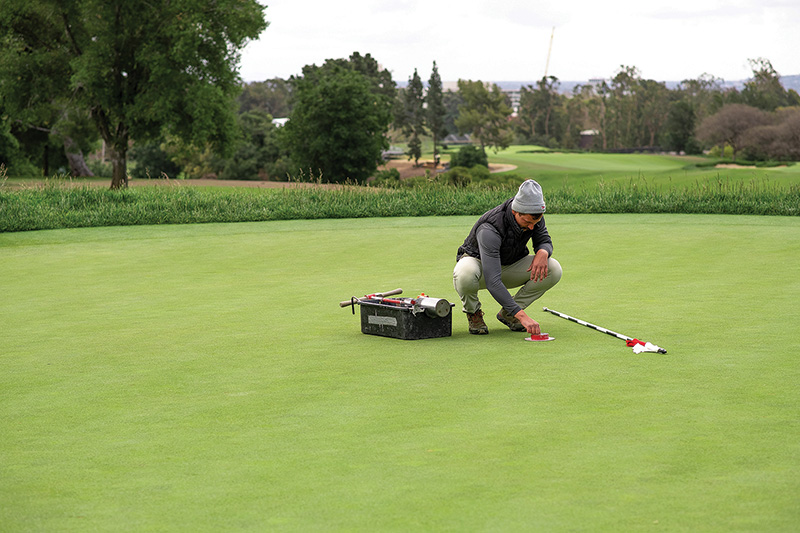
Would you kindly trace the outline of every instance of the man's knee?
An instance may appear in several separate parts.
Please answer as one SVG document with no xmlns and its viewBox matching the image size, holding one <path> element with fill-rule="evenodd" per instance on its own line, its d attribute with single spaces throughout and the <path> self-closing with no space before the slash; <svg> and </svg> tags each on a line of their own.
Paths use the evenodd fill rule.
<svg viewBox="0 0 800 533">
<path fill-rule="evenodd" d="M 552 275 L 551 286 L 553 286 L 559 282 L 562 276 L 563 271 L 561 266 L 559 262 L 551 256 L 548 260 L 548 277 L 549 279 Z"/>
<path fill-rule="evenodd" d="M 480 262 L 476 259 L 468 256 L 464 256 L 459 260 L 453 272 L 454 286 L 459 293 L 468 292 L 477 292 L 480 286 L 481 270 Z"/>
<path fill-rule="evenodd" d="M 553 258 L 549 258 L 548 263 L 548 272 L 547 276 L 544 280 L 536 281 L 531 280 L 524 286 L 529 290 L 536 292 L 544 292 L 554 287 L 560 280 L 562 276 L 562 268 L 559 262 Z"/>
</svg>

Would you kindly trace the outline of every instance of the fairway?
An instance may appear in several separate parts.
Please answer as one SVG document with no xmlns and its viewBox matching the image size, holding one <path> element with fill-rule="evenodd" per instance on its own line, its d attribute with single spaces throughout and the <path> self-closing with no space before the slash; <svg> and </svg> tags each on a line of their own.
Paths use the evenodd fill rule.
<svg viewBox="0 0 800 533">
<path fill-rule="evenodd" d="M 668 215 L 547 215 L 547 222 L 564 275 L 560 283 L 528 311 L 556 341 L 528 343 L 492 318 L 500 307 L 482 292 L 490 335 L 470 336 L 451 281 L 456 252 L 476 217 L 400 218 L 97 228 L 0 234 L 0 530 L 5 531 L 692 531 L 795 531 L 800 520 L 800 304 L 800 218 Z M 337 304 L 348 297 L 398 287 L 409 297 L 422 292 L 456 302 L 452 337 L 406 341 L 360 334 L 360 318 Z M 666 348 L 669 354 L 634 354 L 622 341 L 540 311 L 543 305 Z"/>
<path fill-rule="evenodd" d="M 773 187 L 786 188 L 800 181 L 800 169 L 797 165 L 757 168 L 732 168 L 694 167 L 708 161 L 705 157 L 655 154 L 567 153 L 547 152 L 532 146 L 513 146 L 496 154 L 489 152 L 492 163 L 511 164 L 518 168 L 508 172 L 537 179 L 545 188 L 566 186 L 579 187 L 593 187 L 599 182 L 628 186 L 632 184 L 662 189 L 696 185 L 712 179 L 746 184 L 757 183 Z"/>
</svg>

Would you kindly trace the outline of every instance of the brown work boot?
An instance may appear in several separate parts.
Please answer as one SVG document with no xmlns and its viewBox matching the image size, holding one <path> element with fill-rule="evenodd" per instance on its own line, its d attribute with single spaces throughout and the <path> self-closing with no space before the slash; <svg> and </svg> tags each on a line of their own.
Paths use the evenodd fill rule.
<svg viewBox="0 0 800 533">
<path fill-rule="evenodd" d="M 497 315 L 497 319 L 502 323 L 508 327 L 513 331 L 518 332 L 522 332 L 526 331 L 526 329 L 517 318 L 511 315 L 503 308 Z"/>
<path fill-rule="evenodd" d="M 471 334 L 484 335 L 490 333 L 487 326 L 483 319 L 484 313 L 479 309 L 474 313 L 466 313 L 467 315 L 469 327 L 469 333 Z"/>
</svg>

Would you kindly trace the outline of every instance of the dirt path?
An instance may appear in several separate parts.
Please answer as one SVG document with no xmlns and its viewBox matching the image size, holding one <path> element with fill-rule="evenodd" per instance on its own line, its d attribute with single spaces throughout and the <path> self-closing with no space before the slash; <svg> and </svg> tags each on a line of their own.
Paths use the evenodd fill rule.
<svg viewBox="0 0 800 533">
<path fill-rule="evenodd" d="M 270 188 L 300 188 L 316 186 L 327 188 L 341 187 L 341 185 L 292 182 L 283 182 L 252 180 L 188 179 L 184 180 L 150 179 L 138 180 L 132 179 L 128 182 L 130 187 L 151 186 L 208 186 L 231 187 Z M 402 179 L 418 176 L 424 176 L 427 171 L 434 173 L 433 161 L 421 161 L 420 167 L 415 167 L 413 161 L 399 160 L 392 160 L 378 167 L 379 171 L 394 168 L 398 170 Z M 63 180 L 64 184 L 79 186 L 87 186 L 110 187 L 110 179 L 103 180 L 97 179 L 76 179 L 74 180 Z M 23 183 L 8 181 L 4 186 L 15 189 L 36 187 L 45 183 L 43 182 L 27 181 Z M 490 164 L 489 168 L 491 173 L 508 171 L 518 168 L 514 165 Z"/>
<path fill-rule="evenodd" d="M 390 160 L 384 165 L 378 167 L 378 171 L 395 168 L 399 171 L 401 179 L 405 179 L 411 177 L 422 176 L 426 175 L 426 171 L 434 172 L 433 161 L 420 160 L 421 166 L 415 167 L 413 161 L 401 160 Z M 518 168 L 514 165 L 489 164 L 490 173 L 509 171 Z"/>
</svg>

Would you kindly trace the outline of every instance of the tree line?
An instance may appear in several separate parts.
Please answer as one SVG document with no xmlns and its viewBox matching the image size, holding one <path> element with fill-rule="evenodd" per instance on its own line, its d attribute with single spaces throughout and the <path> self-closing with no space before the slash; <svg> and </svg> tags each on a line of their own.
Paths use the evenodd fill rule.
<svg viewBox="0 0 800 533">
<path fill-rule="evenodd" d="M 519 108 L 513 111 L 509 95 L 492 83 L 459 79 L 457 91 L 444 91 L 435 61 L 426 85 L 416 70 L 402 89 L 370 54 L 353 53 L 350 57 L 305 66 L 299 76 L 242 84 L 237 73 L 240 50 L 268 26 L 262 5 L 254 0 L 159 2 L 140 0 L 114 3 L 79 0 L 69 2 L 6 0 L 0 15 L 0 162 L 16 175 L 43 173 L 66 167 L 72 175 L 110 174 L 112 188 L 127 186 L 128 177 L 211 177 L 282 180 L 304 176 L 313 180 L 363 182 L 375 173 L 392 139 L 403 141 L 406 156 L 419 164 L 424 140 L 431 143 L 437 161 L 447 134 L 468 134 L 481 151 L 502 149 L 513 143 L 532 143 L 555 149 L 581 149 L 587 129 L 593 134 L 592 149 L 609 151 L 659 149 L 696 153 L 716 145 L 736 156 L 767 159 L 797 159 L 800 97 L 780 84 L 780 77 L 767 59 L 752 60 L 753 76 L 741 91 L 723 86 L 722 80 L 706 75 L 669 90 L 663 83 L 642 79 L 636 68 L 623 66 L 609 81 L 578 86 L 569 95 L 559 92 L 560 81 L 552 75 L 520 89 Z M 86 159 L 86 155 L 100 151 L 107 157 Z"/>
<path fill-rule="evenodd" d="M 712 148 L 719 155 L 744 156 L 748 159 L 800 160 L 800 95 L 781 86 L 780 77 L 767 59 L 752 60 L 753 76 L 740 90 L 725 86 L 723 80 L 707 75 L 683 81 L 673 90 L 663 83 L 641 78 L 637 68 L 622 66 L 611 80 L 576 86 L 570 94 L 561 94 L 557 77 L 550 76 L 520 90 L 519 109 L 514 113 L 509 96 L 495 84 L 459 79 L 456 91 L 444 91 L 435 61 L 426 85 L 416 68 L 404 88 L 397 88 L 389 73 L 378 66 L 376 59 L 355 53 L 348 59 L 330 60 L 320 67 L 305 66 L 302 76 L 245 84 L 239 97 L 240 118 L 260 113 L 265 117 L 290 117 L 284 129 L 263 121 L 266 128 L 261 138 L 271 142 L 253 141 L 265 155 L 261 168 L 273 179 L 283 179 L 299 169 L 312 177 L 333 181 L 349 178 L 360 182 L 374 173 L 391 138 L 405 142 L 405 157 L 419 164 L 424 138 L 433 146 L 433 160 L 437 160 L 447 134 L 468 134 L 481 152 L 487 149 L 499 150 L 514 144 L 535 144 L 554 149 L 582 149 L 587 129 L 592 135 L 591 149 L 601 151 L 627 151 L 658 150 L 697 154 Z M 360 89 L 347 80 L 361 76 L 367 80 Z M 374 144 L 358 137 L 364 131 L 376 136 Z M 257 168 L 255 150 L 251 150 L 252 169 Z"/>
<path fill-rule="evenodd" d="M 559 93 L 559 80 L 552 75 L 521 89 L 519 114 L 511 122 L 519 142 L 538 144 L 548 147 L 569 149 L 581 147 L 581 131 L 590 130 L 594 137 L 593 148 L 604 151 L 665 150 L 696 154 L 719 143 L 748 149 L 748 156 L 756 158 L 794 159 L 797 153 L 781 148 L 790 143 L 790 129 L 800 108 L 800 95 L 792 89 L 786 90 L 780 82 L 780 77 L 768 59 L 760 58 L 749 61 L 754 76 L 745 83 L 742 90 L 724 86 L 723 80 L 707 75 L 682 81 L 675 89 L 668 89 L 665 83 L 642 78 L 635 67 L 621 66 L 613 78 L 596 83 L 576 86 L 570 96 Z M 745 142 L 741 138 L 744 130 L 752 126 L 762 126 L 761 133 L 751 132 Z M 731 121 L 738 122 L 737 135 L 732 135 L 723 131 Z"/>
</svg>

